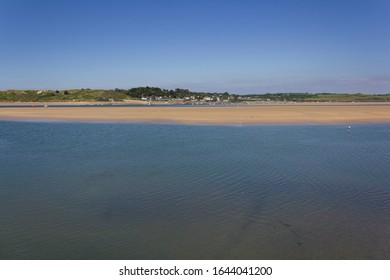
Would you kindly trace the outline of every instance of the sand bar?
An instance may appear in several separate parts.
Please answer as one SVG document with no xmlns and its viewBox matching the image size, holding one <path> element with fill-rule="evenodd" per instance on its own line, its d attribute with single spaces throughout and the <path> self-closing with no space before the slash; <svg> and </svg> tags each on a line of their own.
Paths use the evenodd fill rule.
<svg viewBox="0 0 390 280">
<path fill-rule="evenodd" d="M 230 106 L 190 107 L 156 106 L 134 107 L 64 107 L 55 107 L 41 108 L 37 107 L 17 108 L 0 108 L 0 119 L 5 120 L 41 120 L 95 122 L 136 122 L 198 124 L 317 124 L 338 123 L 342 124 L 361 123 L 390 123 L 390 107 L 388 104 L 383 106 L 373 105 L 356 106 L 352 105 L 339 105 L 335 106 L 280 105 L 264 106 Z"/>
</svg>

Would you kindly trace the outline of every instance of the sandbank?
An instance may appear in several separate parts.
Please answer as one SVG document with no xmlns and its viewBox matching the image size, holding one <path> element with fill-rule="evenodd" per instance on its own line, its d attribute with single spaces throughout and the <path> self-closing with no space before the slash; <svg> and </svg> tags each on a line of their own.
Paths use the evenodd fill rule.
<svg viewBox="0 0 390 280">
<path fill-rule="evenodd" d="M 191 106 L 185 107 L 163 106 L 120 107 L 50 107 L 0 108 L 0 119 L 5 120 L 38 120 L 94 122 L 138 122 L 161 123 L 200 124 L 230 124 L 234 125 L 241 124 L 324 124 L 337 123 L 341 124 L 364 123 L 390 123 L 390 108 L 389 104 L 378 106 L 380 104 L 358 104 L 354 105 L 350 104 L 337 104 L 337 106 L 297 105 L 290 105 L 224 106 L 219 107 L 217 106 L 203 107 Z"/>
</svg>

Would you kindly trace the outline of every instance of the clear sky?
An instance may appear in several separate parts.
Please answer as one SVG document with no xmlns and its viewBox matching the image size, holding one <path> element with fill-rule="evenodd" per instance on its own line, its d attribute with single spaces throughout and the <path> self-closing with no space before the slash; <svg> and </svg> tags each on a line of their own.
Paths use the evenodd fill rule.
<svg viewBox="0 0 390 280">
<path fill-rule="evenodd" d="M 140 86 L 155 86 L 168 89 L 185 88 L 195 91 L 211 91 L 237 93 L 313 92 L 390 93 L 390 0 L 148 0 L 0 0 L 0 89 L 15 89 L 130 88 Z"/>
</svg>

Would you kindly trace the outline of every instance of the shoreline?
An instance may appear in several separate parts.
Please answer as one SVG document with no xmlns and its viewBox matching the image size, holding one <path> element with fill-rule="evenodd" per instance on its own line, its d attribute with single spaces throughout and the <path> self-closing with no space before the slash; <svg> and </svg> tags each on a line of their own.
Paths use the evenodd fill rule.
<svg viewBox="0 0 390 280">
<path fill-rule="evenodd" d="M 130 123 L 161 123 L 235 125 L 260 124 L 339 124 L 374 123 L 390 123 L 390 106 L 376 106 L 380 103 L 357 106 L 338 103 L 337 106 L 329 106 L 319 103 L 301 106 L 298 104 L 221 106 L 190 106 L 186 107 L 162 106 L 118 107 L 113 106 L 103 107 L 34 107 L 6 107 L 0 108 L 0 120 L 29 121 L 54 121 L 77 122 L 107 122 Z M 354 104 L 358 105 L 363 103 Z"/>
<path fill-rule="evenodd" d="M 127 105 L 131 106 L 134 105 L 144 106 L 151 105 L 157 105 L 163 107 L 169 107 L 173 105 L 194 106 L 210 106 L 215 105 L 231 107 L 234 106 L 337 106 L 341 105 L 346 106 L 358 106 L 375 105 L 390 106 L 390 102 L 355 102 L 299 102 L 275 101 L 256 101 L 250 102 L 228 103 L 203 103 L 195 104 L 189 103 L 165 102 L 153 101 L 151 102 L 139 100 L 133 100 L 130 102 L 125 102 L 121 101 L 109 102 L 95 101 L 97 102 L 85 101 L 74 101 L 70 102 L 64 101 L 40 102 L 20 102 L 22 101 L 8 102 L 0 101 L 0 107 L 24 107 L 33 106 L 38 107 L 47 105 L 48 106 L 67 106 L 71 107 L 84 106 L 97 106 L 101 105 L 106 106 L 113 106 L 118 105 L 122 106 Z"/>
</svg>

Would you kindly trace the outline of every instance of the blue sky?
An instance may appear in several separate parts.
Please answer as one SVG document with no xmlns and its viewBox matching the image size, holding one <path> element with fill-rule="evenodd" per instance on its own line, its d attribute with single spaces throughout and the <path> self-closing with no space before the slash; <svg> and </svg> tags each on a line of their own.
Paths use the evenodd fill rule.
<svg viewBox="0 0 390 280">
<path fill-rule="evenodd" d="M 197 91 L 210 91 L 238 93 L 313 92 L 390 93 L 390 0 L 230 0 L 154 0 L 0 0 L 0 89 L 18 89 L 129 88 L 148 85 L 171 89 L 179 87 Z"/>
</svg>

